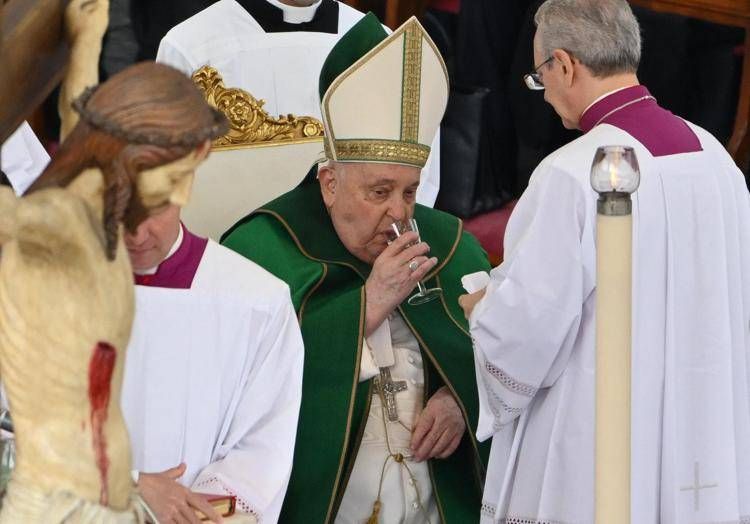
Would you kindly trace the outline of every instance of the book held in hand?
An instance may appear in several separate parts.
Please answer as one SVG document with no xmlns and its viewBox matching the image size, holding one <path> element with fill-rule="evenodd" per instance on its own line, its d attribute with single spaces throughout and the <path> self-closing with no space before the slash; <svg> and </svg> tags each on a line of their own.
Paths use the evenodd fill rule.
<svg viewBox="0 0 750 524">
<path fill-rule="evenodd" d="M 221 517 L 227 517 L 233 515 L 235 511 L 236 499 L 235 495 L 196 493 L 198 495 L 202 496 L 205 500 L 211 504 L 211 505 Z M 209 520 L 201 511 L 196 509 L 195 512 L 198 517 L 202 520 Z"/>
</svg>

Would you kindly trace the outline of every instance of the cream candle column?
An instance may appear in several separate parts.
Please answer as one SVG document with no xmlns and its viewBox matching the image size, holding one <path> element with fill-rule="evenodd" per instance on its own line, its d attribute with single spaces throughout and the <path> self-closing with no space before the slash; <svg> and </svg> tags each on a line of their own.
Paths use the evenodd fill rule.
<svg viewBox="0 0 750 524">
<path fill-rule="evenodd" d="M 639 181 L 638 165 L 632 148 L 608 146 L 598 150 L 592 166 L 591 184 L 600 195 L 597 206 L 596 388 L 595 493 L 595 516 L 597 524 L 630 524 L 631 452 L 631 334 L 632 270 L 632 208 L 631 193 L 637 189 Z"/>
</svg>

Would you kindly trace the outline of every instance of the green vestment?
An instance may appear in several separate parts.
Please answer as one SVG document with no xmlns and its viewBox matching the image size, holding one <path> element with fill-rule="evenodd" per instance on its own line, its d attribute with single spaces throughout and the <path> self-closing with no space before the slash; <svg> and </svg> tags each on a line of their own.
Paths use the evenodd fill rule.
<svg viewBox="0 0 750 524">
<path fill-rule="evenodd" d="M 292 475 L 280 519 L 281 523 L 333 523 L 353 465 L 369 411 L 372 381 L 358 381 L 365 320 L 365 281 L 371 268 L 350 254 L 339 240 L 323 203 L 318 182 L 307 182 L 251 214 L 225 233 L 221 243 L 264 267 L 289 284 L 305 342 L 305 355 L 302 401 Z M 448 524 L 465 524 L 479 521 L 484 472 L 489 446 L 478 444 L 474 436 L 478 417 L 478 403 L 472 345 L 466 321 L 457 301 L 462 291 L 460 279 L 464 274 L 489 269 L 487 257 L 474 238 L 463 231 L 461 221 L 444 213 L 418 205 L 415 214 L 422 238 L 432 247 L 430 255 L 438 257 L 438 264 L 425 281 L 428 287 L 439 286 L 444 291 L 442 300 L 416 306 L 401 303 L 399 310 L 420 345 L 425 366 L 425 394 L 428 399 L 440 386 L 447 385 L 458 401 L 466 420 L 467 430 L 457 451 L 449 459 L 428 461 L 435 494 L 442 521 Z"/>
</svg>

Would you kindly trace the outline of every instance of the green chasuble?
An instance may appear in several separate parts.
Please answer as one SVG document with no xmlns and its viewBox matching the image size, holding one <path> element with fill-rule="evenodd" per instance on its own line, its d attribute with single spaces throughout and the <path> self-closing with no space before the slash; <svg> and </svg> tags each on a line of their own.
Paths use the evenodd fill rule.
<svg viewBox="0 0 750 524">
<path fill-rule="evenodd" d="M 257 263 L 289 284 L 300 323 L 305 345 L 305 356 L 302 401 L 292 475 L 280 519 L 282 523 L 333 523 L 357 453 L 369 410 L 372 381 L 358 381 L 365 319 L 365 281 L 371 268 L 350 254 L 338 238 L 323 203 L 318 182 L 305 183 L 246 217 L 224 235 L 223 244 Z M 457 301 L 462 291 L 460 279 L 464 274 L 489 269 L 487 257 L 474 238 L 463 231 L 461 221 L 444 213 L 417 205 L 415 215 L 422 238 L 431 246 L 431 255 L 438 257 L 438 264 L 425 280 L 428 287 L 439 286 L 444 290 L 443 299 L 414 307 L 403 302 L 398 309 L 420 345 L 425 367 L 425 394 L 427 398 L 443 385 L 448 386 L 460 405 L 468 428 L 458 449 L 449 459 L 428 461 L 435 495 L 443 523 L 464 524 L 479 521 L 484 472 L 489 446 L 478 444 L 474 436 L 478 417 L 478 403 L 472 345 L 466 321 Z"/>
</svg>

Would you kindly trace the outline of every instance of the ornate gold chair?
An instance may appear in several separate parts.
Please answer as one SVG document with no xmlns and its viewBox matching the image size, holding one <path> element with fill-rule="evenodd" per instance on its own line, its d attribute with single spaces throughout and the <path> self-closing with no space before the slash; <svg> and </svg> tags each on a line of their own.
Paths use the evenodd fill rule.
<svg viewBox="0 0 750 524">
<path fill-rule="evenodd" d="M 190 202 L 182 211 L 182 220 L 189 229 L 197 234 L 218 240 L 222 233 L 243 217 L 261 205 L 291 189 L 300 183 L 313 164 L 323 156 L 323 124 L 315 118 L 289 115 L 273 118 L 263 110 L 264 101 L 255 99 L 251 94 L 240 89 L 225 87 L 219 72 L 207 65 L 193 73 L 193 80 L 203 93 L 207 101 L 225 114 L 230 122 L 230 130 L 214 142 L 209 157 L 197 170 Z"/>
</svg>

